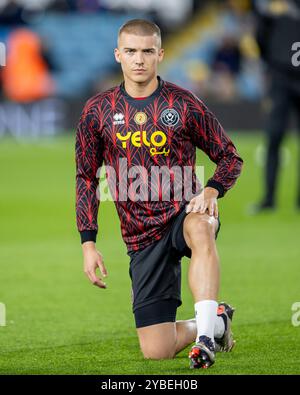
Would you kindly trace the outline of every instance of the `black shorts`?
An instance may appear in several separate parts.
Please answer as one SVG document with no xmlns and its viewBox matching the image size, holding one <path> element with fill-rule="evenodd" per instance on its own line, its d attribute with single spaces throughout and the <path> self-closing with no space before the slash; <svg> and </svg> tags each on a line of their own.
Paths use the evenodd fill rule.
<svg viewBox="0 0 300 395">
<path fill-rule="evenodd" d="M 184 209 L 174 218 L 161 239 L 155 242 L 143 249 L 136 251 L 129 251 L 130 261 L 129 273 L 132 281 L 132 305 L 137 328 L 164 322 L 175 322 L 177 307 L 182 304 L 181 297 L 181 258 L 184 256 L 191 257 L 191 251 L 185 241 L 183 233 L 183 222 L 187 214 Z M 221 223 L 218 217 L 219 224 L 215 237 L 217 238 Z"/>
</svg>

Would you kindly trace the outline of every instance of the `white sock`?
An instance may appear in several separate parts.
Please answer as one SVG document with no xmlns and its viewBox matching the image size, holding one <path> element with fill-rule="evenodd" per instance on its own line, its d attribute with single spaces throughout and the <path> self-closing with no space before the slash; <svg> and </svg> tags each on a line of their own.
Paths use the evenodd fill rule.
<svg viewBox="0 0 300 395">
<path fill-rule="evenodd" d="M 225 330 L 225 326 L 224 319 L 222 317 L 218 316 L 216 318 L 214 332 L 214 337 L 220 339 L 224 334 Z"/>
<path fill-rule="evenodd" d="M 213 300 L 204 300 L 198 302 L 194 304 L 195 309 L 195 313 L 197 329 L 197 333 L 196 342 L 197 342 L 200 336 L 205 336 L 209 337 L 214 344 L 214 331 L 216 322 L 218 303 Z"/>
</svg>

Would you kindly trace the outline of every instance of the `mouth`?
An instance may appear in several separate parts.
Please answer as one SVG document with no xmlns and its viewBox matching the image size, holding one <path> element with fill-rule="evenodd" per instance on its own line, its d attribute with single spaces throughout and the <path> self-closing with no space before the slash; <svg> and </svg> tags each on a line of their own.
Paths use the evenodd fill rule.
<svg viewBox="0 0 300 395">
<path fill-rule="evenodd" d="M 135 69 L 132 71 L 140 73 L 147 71 L 144 69 Z"/>
</svg>

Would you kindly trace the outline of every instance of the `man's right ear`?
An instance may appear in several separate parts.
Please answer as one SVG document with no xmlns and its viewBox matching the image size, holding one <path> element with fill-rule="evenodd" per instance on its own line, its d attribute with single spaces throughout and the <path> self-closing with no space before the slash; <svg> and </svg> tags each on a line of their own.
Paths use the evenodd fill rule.
<svg viewBox="0 0 300 395">
<path fill-rule="evenodd" d="M 118 49 L 116 47 L 114 51 L 115 59 L 118 63 L 121 63 L 120 58 L 120 54 Z"/>
</svg>

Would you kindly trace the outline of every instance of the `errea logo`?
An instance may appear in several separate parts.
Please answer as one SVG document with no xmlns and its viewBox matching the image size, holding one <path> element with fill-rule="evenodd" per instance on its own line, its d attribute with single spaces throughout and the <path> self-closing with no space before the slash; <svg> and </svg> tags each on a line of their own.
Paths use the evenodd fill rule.
<svg viewBox="0 0 300 395">
<path fill-rule="evenodd" d="M 113 120 L 114 118 L 113 124 L 116 125 L 120 125 L 125 124 L 124 117 L 125 116 L 121 113 L 116 113 L 115 115 L 114 113 Z"/>
</svg>

